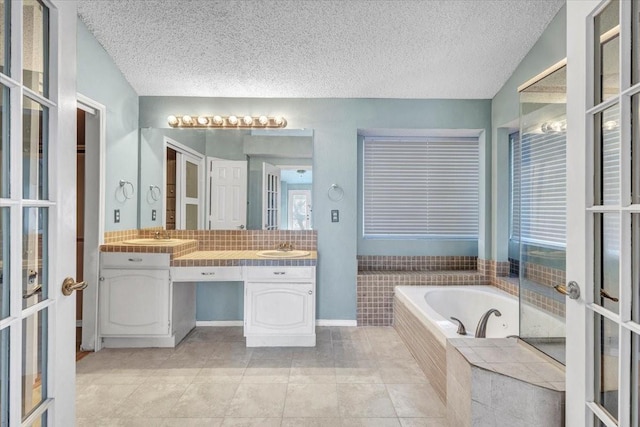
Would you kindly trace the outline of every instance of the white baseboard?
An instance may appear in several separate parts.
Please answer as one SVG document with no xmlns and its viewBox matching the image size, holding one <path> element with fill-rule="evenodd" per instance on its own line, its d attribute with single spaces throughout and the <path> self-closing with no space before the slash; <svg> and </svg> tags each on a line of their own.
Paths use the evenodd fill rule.
<svg viewBox="0 0 640 427">
<path fill-rule="evenodd" d="M 351 320 L 329 319 L 317 319 L 316 322 L 316 326 L 347 326 L 351 327 L 353 326 L 357 326 L 357 320 Z"/>
<path fill-rule="evenodd" d="M 243 326 L 245 323 L 241 320 L 236 320 L 232 321 L 196 321 L 196 327 L 201 326 L 214 326 L 218 327 L 225 326 Z"/>
<path fill-rule="evenodd" d="M 355 320 L 325 319 L 316 319 L 316 326 L 345 326 L 352 327 L 357 326 L 357 321 Z M 237 320 L 235 321 L 196 321 L 196 326 L 218 326 L 216 327 L 225 326 L 243 326 L 244 324 L 242 320 Z"/>
</svg>

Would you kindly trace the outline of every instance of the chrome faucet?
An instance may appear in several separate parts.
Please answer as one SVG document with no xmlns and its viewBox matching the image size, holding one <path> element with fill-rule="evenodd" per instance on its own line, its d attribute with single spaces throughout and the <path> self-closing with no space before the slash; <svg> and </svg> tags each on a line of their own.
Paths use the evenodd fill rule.
<svg viewBox="0 0 640 427">
<path fill-rule="evenodd" d="M 486 338 L 486 329 L 488 320 L 491 314 L 495 314 L 496 317 L 501 317 L 501 312 L 496 309 L 491 309 L 484 313 L 479 322 L 477 326 L 475 334 L 475 338 Z"/>
<path fill-rule="evenodd" d="M 154 239 L 169 239 L 170 237 L 168 230 L 163 230 L 161 231 L 156 231 L 154 234 Z"/>
<path fill-rule="evenodd" d="M 462 335 L 466 335 L 466 330 L 464 324 L 459 319 L 454 317 L 450 317 L 451 319 L 452 320 L 457 322 L 458 324 L 457 334 Z"/>
</svg>

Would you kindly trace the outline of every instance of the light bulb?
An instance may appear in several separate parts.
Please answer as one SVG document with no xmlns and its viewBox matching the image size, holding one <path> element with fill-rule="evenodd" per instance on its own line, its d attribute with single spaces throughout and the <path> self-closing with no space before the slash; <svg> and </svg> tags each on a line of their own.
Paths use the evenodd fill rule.
<svg viewBox="0 0 640 427">
<path fill-rule="evenodd" d="M 612 130 L 616 128 L 618 124 L 617 121 L 613 120 L 608 121 L 604 122 L 603 127 L 606 130 Z"/>
<path fill-rule="evenodd" d="M 198 124 L 205 126 L 206 125 L 209 123 L 209 119 L 205 116 L 199 116 L 197 120 Z"/>
<path fill-rule="evenodd" d="M 233 125 L 234 126 L 238 124 L 238 118 L 236 116 L 232 115 L 233 116 L 229 116 L 227 120 L 229 124 Z"/>
<path fill-rule="evenodd" d="M 222 125 L 223 121 L 223 118 L 221 116 L 217 115 L 216 114 L 213 118 L 213 123 L 216 125 Z"/>
<path fill-rule="evenodd" d="M 278 126 L 282 126 L 284 122 L 284 118 L 281 116 L 276 116 L 274 119 L 275 124 Z"/>
<path fill-rule="evenodd" d="M 262 115 L 258 118 L 258 122 L 263 126 L 266 126 L 268 124 L 269 120 L 266 116 Z"/>
<path fill-rule="evenodd" d="M 182 123 L 186 125 L 188 125 L 192 124 L 192 117 L 187 115 L 184 115 L 182 118 Z"/>
<path fill-rule="evenodd" d="M 174 115 L 169 115 L 167 118 L 168 123 L 170 126 L 174 126 L 178 125 L 179 122 L 177 117 Z"/>
<path fill-rule="evenodd" d="M 244 116 L 242 120 L 245 125 L 248 126 L 252 125 L 253 123 L 253 119 L 252 117 L 247 115 L 248 116 Z"/>
</svg>

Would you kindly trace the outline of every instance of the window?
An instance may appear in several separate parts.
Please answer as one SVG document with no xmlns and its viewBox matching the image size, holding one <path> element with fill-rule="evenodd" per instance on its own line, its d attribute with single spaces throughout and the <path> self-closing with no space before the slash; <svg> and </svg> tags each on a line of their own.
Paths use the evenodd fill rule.
<svg viewBox="0 0 640 427">
<path fill-rule="evenodd" d="M 479 226 L 479 154 L 477 138 L 395 138 L 365 137 L 363 152 L 363 174 L 364 238 L 404 237 L 423 238 L 477 239 Z"/>
<path fill-rule="evenodd" d="M 566 137 L 564 130 L 548 130 L 542 131 L 538 128 L 523 130 L 522 139 L 511 139 L 510 147 L 512 164 L 511 171 L 512 202 L 510 215 L 512 228 L 511 239 L 518 242 L 521 238 L 523 242 L 543 247 L 562 248 L 566 246 Z"/>
</svg>

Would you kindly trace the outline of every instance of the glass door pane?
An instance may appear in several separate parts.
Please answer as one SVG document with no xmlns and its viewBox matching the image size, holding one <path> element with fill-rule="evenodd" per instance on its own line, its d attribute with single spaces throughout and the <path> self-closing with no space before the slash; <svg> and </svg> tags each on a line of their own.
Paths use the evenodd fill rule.
<svg viewBox="0 0 640 427">
<path fill-rule="evenodd" d="M 9 416 L 9 337 L 9 328 L 0 330 L 0 426 L 8 426 Z"/>
<path fill-rule="evenodd" d="M 23 310 L 48 298 L 48 243 L 48 208 L 24 208 L 23 221 L 23 228 L 24 232 L 22 245 L 23 249 L 22 288 L 22 303 Z"/>
<path fill-rule="evenodd" d="M 27 97 L 23 97 L 23 199 L 44 200 L 48 198 L 48 165 L 49 161 L 48 150 L 48 109 Z"/>
<path fill-rule="evenodd" d="M 556 291 L 553 286 L 565 284 L 566 257 L 566 67 L 561 67 L 520 92 L 520 137 L 519 149 L 512 157 L 512 162 L 518 161 L 519 165 L 512 165 L 512 172 L 516 171 L 521 175 L 512 179 L 519 187 L 515 193 L 520 199 L 512 204 L 521 210 L 513 216 L 520 221 L 512 228 L 518 234 L 511 237 L 519 246 L 514 263 L 519 266 L 520 326 L 519 335 L 523 340 L 561 362 L 565 363 L 565 297 Z"/>
<path fill-rule="evenodd" d="M 10 75 L 10 41 L 11 41 L 9 33 L 11 26 L 11 1 L 7 0 L 0 0 L 0 72 L 6 75 Z"/>
<path fill-rule="evenodd" d="M 600 102 L 618 94 L 620 90 L 619 65 L 619 13 L 620 5 L 618 0 L 612 0 L 601 13 L 596 16 L 594 20 L 595 50 L 594 76 L 596 77 L 595 104 L 599 104 Z"/>
<path fill-rule="evenodd" d="M 632 43 L 632 84 L 640 83 L 640 0 L 633 0 L 632 7 L 632 32 L 633 36 Z"/>
<path fill-rule="evenodd" d="M 22 418 L 23 420 L 47 398 L 47 354 L 48 328 L 47 324 L 48 316 L 48 309 L 43 309 L 28 317 L 23 320 L 22 351 Z"/>
<path fill-rule="evenodd" d="M 594 301 L 599 304 L 615 313 L 619 313 L 619 305 L 618 301 L 619 287 L 620 257 L 620 213 L 595 214 L 595 243 L 594 247 L 595 251 L 594 268 L 594 291 L 595 289 Z"/>
<path fill-rule="evenodd" d="M 49 10 L 40 0 L 23 0 L 23 82 L 25 86 L 40 95 L 48 97 L 48 88 L 49 84 L 48 80 L 49 46 Z"/>
<path fill-rule="evenodd" d="M 618 386 L 619 340 L 618 325 L 606 318 L 596 313 L 594 325 L 595 359 L 595 390 L 596 402 L 605 410 L 610 414 L 613 419 L 617 419 L 618 409 Z"/>
<path fill-rule="evenodd" d="M 2 207 L 0 210 L 0 319 L 3 319 L 9 316 L 10 312 L 10 253 L 10 223 L 9 219 L 10 215 L 10 211 L 8 207 Z"/>
</svg>

